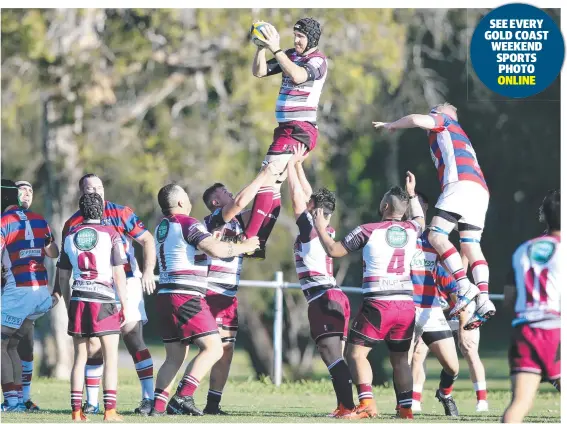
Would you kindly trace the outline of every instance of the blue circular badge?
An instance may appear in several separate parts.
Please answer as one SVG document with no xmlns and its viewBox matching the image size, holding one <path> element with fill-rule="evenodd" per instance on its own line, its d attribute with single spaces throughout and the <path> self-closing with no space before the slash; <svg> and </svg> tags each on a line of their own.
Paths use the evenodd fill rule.
<svg viewBox="0 0 567 424">
<path fill-rule="evenodd" d="M 522 98 L 532 96 L 546 89 L 557 77 L 563 64 L 565 49 L 563 37 L 559 28 L 550 16 L 541 9 L 525 4 L 515 3 L 498 7 L 487 14 L 478 24 L 471 39 L 470 52 L 471 62 L 478 77 L 489 89 L 505 97 Z"/>
</svg>

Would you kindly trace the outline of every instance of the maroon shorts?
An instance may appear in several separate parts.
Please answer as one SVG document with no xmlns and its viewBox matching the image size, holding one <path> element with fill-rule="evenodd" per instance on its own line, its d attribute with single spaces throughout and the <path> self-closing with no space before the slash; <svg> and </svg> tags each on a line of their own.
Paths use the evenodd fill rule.
<svg viewBox="0 0 567 424">
<path fill-rule="evenodd" d="M 333 336 L 339 336 L 345 341 L 348 333 L 348 326 L 350 315 L 350 304 L 347 296 L 340 289 L 332 289 L 326 291 L 323 295 L 310 302 L 308 308 L 308 318 L 310 326 L 311 336 L 315 342 L 323 338 Z"/>
<path fill-rule="evenodd" d="M 560 345 L 561 335 L 561 328 L 551 329 L 532 328 L 528 325 L 522 325 L 513 329 L 511 344 L 509 351 L 509 361 L 511 374 L 522 372 L 540 374 L 544 380 L 554 380 L 560 377 L 561 371 Z"/>
<path fill-rule="evenodd" d="M 203 297 L 188 294 L 166 293 L 157 295 L 157 309 L 159 312 L 159 323 L 161 336 L 164 343 L 179 342 L 186 344 L 191 343 L 194 339 L 212 334 L 218 333 L 216 322 L 212 315 L 208 305 Z"/>
<path fill-rule="evenodd" d="M 88 302 L 77 300 L 71 300 L 68 312 L 68 335 L 75 337 L 89 338 L 112 334 L 120 334 L 120 317 L 118 309 L 115 302 L 110 303 Z"/>
<path fill-rule="evenodd" d="M 403 352 L 409 351 L 414 331 L 415 321 L 415 306 L 412 300 L 387 300 L 365 299 L 352 325 L 349 337 L 349 343 L 371 347 L 379 341 L 385 340 L 390 351 Z"/>
<path fill-rule="evenodd" d="M 223 295 L 210 290 L 208 290 L 205 299 L 210 309 L 212 315 L 216 322 L 217 326 L 225 330 L 232 331 L 238 331 L 238 314 L 237 312 L 238 302 L 236 297 Z"/>
<path fill-rule="evenodd" d="M 304 144 L 307 147 L 308 151 L 312 151 L 316 146 L 318 135 L 318 129 L 316 125 L 305 121 L 291 121 L 289 122 L 281 123 L 274 130 L 273 142 L 268 151 L 268 155 L 291 154 L 293 153 L 292 148 L 300 144 Z"/>
</svg>

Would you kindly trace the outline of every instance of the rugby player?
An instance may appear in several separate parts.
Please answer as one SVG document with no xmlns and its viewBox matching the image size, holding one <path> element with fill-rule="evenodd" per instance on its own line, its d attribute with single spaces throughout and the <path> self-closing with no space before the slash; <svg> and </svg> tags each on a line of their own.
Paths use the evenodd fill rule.
<svg viewBox="0 0 567 424">
<path fill-rule="evenodd" d="M 514 303 L 515 317 L 512 323 L 513 329 L 509 354 L 512 388 L 512 399 L 503 416 L 502 423 L 522 422 L 531 408 L 541 381 L 550 381 L 560 392 L 561 362 L 561 287 L 564 268 L 561 264 L 560 190 L 553 190 L 547 194 L 542 204 L 540 217 L 547 223 L 547 234 L 527 241 L 520 245 L 513 255 L 512 261 L 516 283 L 505 286 L 505 304 L 510 306 Z"/>
<path fill-rule="evenodd" d="M 125 345 L 133 360 L 138 377 L 141 385 L 142 399 L 135 412 L 145 416 L 151 411 L 153 396 L 153 363 L 152 358 L 143 338 L 143 326 L 147 321 L 144 303 L 143 292 L 150 293 L 155 289 L 154 272 L 156 257 L 155 253 L 154 238 L 131 208 L 108 201 L 104 201 L 104 212 L 101 221 L 102 225 L 112 226 L 121 236 L 129 262 L 124 265 L 127 279 L 126 288 L 128 293 L 126 307 L 126 320 L 122 323 L 121 332 Z M 85 376 L 87 398 L 82 410 L 85 414 L 98 413 L 98 397 L 100 382 L 103 371 L 103 359 L 100 348 L 100 339 L 91 337 L 88 342 L 89 358 L 87 362 Z M 97 193 L 104 199 L 104 187 L 100 178 L 94 174 L 86 174 L 79 181 L 79 188 L 82 194 Z M 67 233 L 84 220 L 79 211 L 66 221 L 63 231 L 63 241 Z M 134 254 L 133 239 L 143 247 L 144 263 L 143 274 L 140 270 Z"/>
<path fill-rule="evenodd" d="M 327 221 L 335 210 L 335 195 L 325 188 L 313 192 L 304 172 L 302 165 L 306 148 L 302 145 L 293 147 L 294 154 L 288 163 L 288 180 L 294 214 L 299 231 L 294 247 L 296 270 L 303 292 L 308 303 L 308 314 L 311 336 L 315 342 L 321 357 L 329 371 L 337 399 L 336 410 L 329 416 L 338 418 L 352 414 L 355 407 L 353 400 L 352 381 L 351 375 L 343 356 L 344 344 L 347 335 L 350 316 L 350 304 L 348 298 L 337 285 L 333 272 L 333 259 L 327 255 L 315 230 L 312 214 L 315 209 L 321 208 Z M 335 230 L 329 226 L 324 229 L 332 239 L 335 235 Z"/>
<path fill-rule="evenodd" d="M 454 306 L 450 313 L 451 317 L 460 313 L 474 299 L 478 297 L 476 310 L 464 327 L 468 330 L 478 327 L 495 314 L 495 308 L 488 295 L 489 268 L 480 246 L 480 243 L 489 201 L 489 193 L 486 182 L 470 140 L 459 123 L 456 108 L 447 102 L 433 107 L 428 115 L 412 114 L 390 123 L 384 122 L 373 122 L 374 127 L 392 130 L 410 128 L 421 128 L 427 130 L 431 154 L 442 188 L 442 193 L 436 204 L 436 214 L 431 222 L 428 240 L 439 254 L 445 265 L 457 282 L 458 288 L 457 295 L 453 296 Z M 470 262 L 475 285 L 470 283 L 461 256 L 449 239 L 449 235 L 456 227 L 460 235 L 460 244 L 462 253 Z"/>
<path fill-rule="evenodd" d="M 87 344 L 90 339 L 95 338 L 99 339 L 105 364 L 103 380 L 104 421 L 124 421 L 116 412 L 118 377 L 118 347 L 122 321 L 128 312 L 126 295 L 126 277 L 124 266 L 128 261 L 121 236 L 113 227 L 101 223 L 104 213 L 105 203 L 98 193 L 87 193 L 82 195 L 79 201 L 79 208 L 82 219 L 80 223 L 72 227 L 66 234 L 59 261 L 56 279 L 61 289 L 72 279 L 71 292 L 64 290 L 69 319 L 68 333 L 73 339 L 75 353 L 71 377 L 71 401 L 73 421 L 87 421 L 81 406 L 82 402 L 85 368 L 88 356 Z M 117 296 L 121 306 L 120 312 L 116 303 Z"/>
<path fill-rule="evenodd" d="M 321 31 L 320 23 L 311 18 L 302 18 L 294 26 L 294 48 L 285 50 L 280 49 L 280 37 L 273 25 L 267 24 L 261 29 L 266 41 L 265 46 L 258 47 L 253 60 L 252 69 L 253 75 L 260 78 L 282 73 L 282 80 L 275 112 L 278 125 L 274 130 L 273 141 L 267 153 L 265 162 L 276 160 L 286 163 L 292 155 L 292 147 L 302 144 L 310 151 L 314 149 L 317 142 L 318 132 L 316 117 L 319 100 L 327 75 L 327 58 L 318 48 Z M 281 198 L 281 186 L 286 177 L 284 172 L 274 184 L 265 186 L 260 189 L 253 205 L 250 221 L 245 231 L 247 237 L 258 235 L 261 243 L 261 249 L 255 256 L 265 257 L 265 243 L 280 212 Z M 266 50 L 270 50 L 274 57 L 270 60 L 266 60 Z"/>
<path fill-rule="evenodd" d="M 208 265 L 196 263 L 195 258 L 197 249 L 212 257 L 221 258 L 233 258 L 245 253 L 254 251 L 259 245 L 258 237 L 254 237 L 236 244 L 232 242 L 223 242 L 214 238 L 198 220 L 189 216 L 192 207 L 187 194 L 181 187 L 175 184 L 169 184 L 159 189 L 158 202 L 164 215 L 155 231 L 156 246 L 160 275 L 158 287 L 157 306 L 159 313 L 159 328 L 166 351 L 166 360 L 157 373 L 154 404 L 150 416 L 169 414 L 203 415 L 202 411 L 195 406 L 193 396 L 201 380 L 223 355 L 222 341 L 214 318 L 205 300 L 207 285 Z M 187 354 L 188 346 L 191 342 L 199 348 L 199 354 L 189 363 L 175 394 L 168 403 L 170 387 Z"/>
<path fill-rule="evenodd" d="M 354 320 L 349 334 L 346 355 L 353 380 L 357 387 L 360 403 L 351 414 L 350 418 L 364 418 L 377 416 L 377 410 L 372 391 L 372 372 L 367 356 L 372 348 L 381 340 L 385 340 L 390 352 L 390 361 L 393 367 L 401 418 L 413 418 L 412 409 L 412 377 L 408 353 L 410 349 L 415 323 L 415 309 L 413 299 L 413 289 L 410 274 L 410 263 L 416 251 L 418 238 L 421 234 L 425 225 L 423 212 L 415 191 L 415 176 L 408 171 L 406 179 L 406 191 L 398 187 L 393 187 L 383 196 L 379 211 L 383 221 L 359 226 L 339 242 L 334 241 L 326 232 L 328 221 L 321 208 L 315 211 L 315 227 L 327 254 L 334 258 L 342 257 L 353 251 L 363 249 L 363 292 L 364 300 L 360 310 Z M 409 207 L 410 220 L 406 221 L 401 220 Z"/>
</svg>

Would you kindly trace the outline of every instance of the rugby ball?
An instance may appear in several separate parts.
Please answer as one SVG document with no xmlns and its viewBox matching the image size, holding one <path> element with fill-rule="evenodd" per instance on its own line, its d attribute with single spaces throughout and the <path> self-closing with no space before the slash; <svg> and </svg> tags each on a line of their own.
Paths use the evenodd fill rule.
<svg viewBox="0 0 567 424">
<path fill-rule="evenodd" d="M 257 46 L 261 47 L 265 47 L 266 45 L 266 40 L 264 36 L 261 31 L 262 27 L 269 24 L 266 22 L 260 21 L 258 22 L 253 23 L 250 29 L 250 37 L 252 42 Z"/>
</svg>

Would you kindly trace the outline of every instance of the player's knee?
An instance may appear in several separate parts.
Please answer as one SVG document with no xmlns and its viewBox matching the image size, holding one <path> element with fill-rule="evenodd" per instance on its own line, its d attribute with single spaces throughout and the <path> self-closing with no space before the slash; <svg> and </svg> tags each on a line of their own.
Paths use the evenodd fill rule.
<svg viewBox="0 0 567 424">
<path fill-rule="evenodd" d="M 346 359 L 348 363 L 352 363 L 366 359 L 366 352 L 365 352 L 361 349 L 356 348 L 359 346 L 352 344 L 349 343 L 347 346 L 346 353 Z"/>
<path fill-rule="evenodd" d="M 99 339 L 100 338 L 94 337 L 89 339 L 87 343 L 87 347 L 88 357 L 92 359 L 100 359 L 102 358 L 102 354 L 101 343 Z"/>
<path fill-rule="evenodd" d="M 218 334 L 214 336 L 207 337 L 207 340 L 200 346 L 201 352 L 205 354 L 211 358 L 215 362 L 219 361 L 223 357 L 224 351 L 222 341 Z"/>
<path fill-rule="evenodd" d="M 448 242 L 448 235 L 434 230 L 432 229 L 428 234 L 428 240 L 433 247 L 435 248 L 442 247 L 444 243 Z"/>
</svg>

